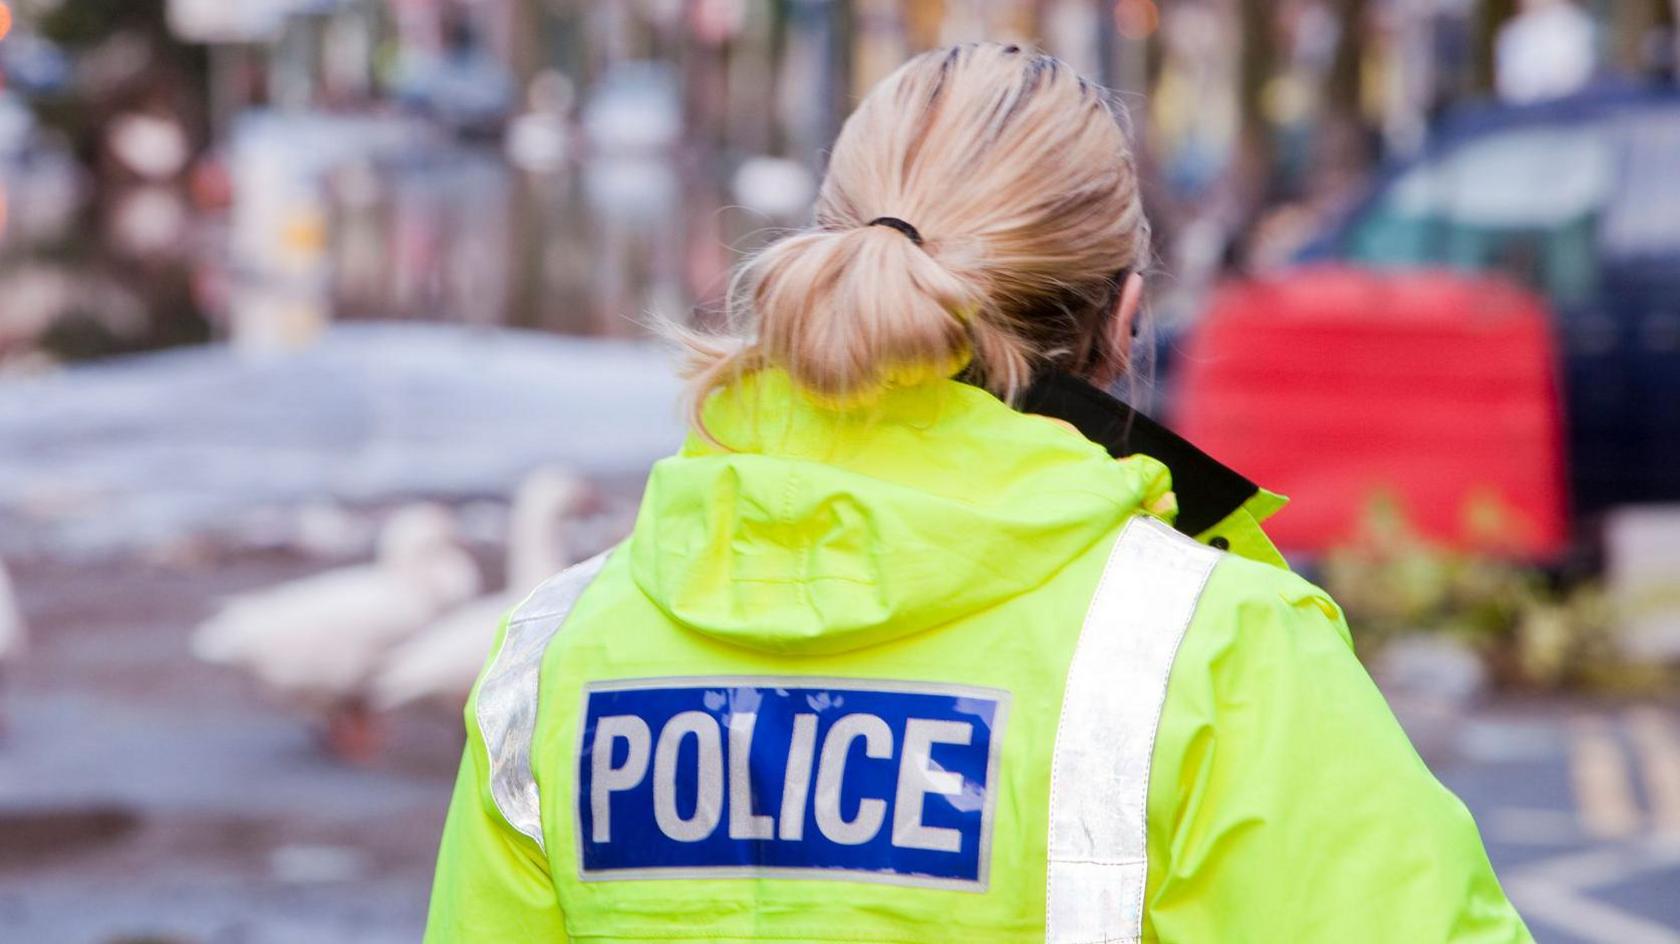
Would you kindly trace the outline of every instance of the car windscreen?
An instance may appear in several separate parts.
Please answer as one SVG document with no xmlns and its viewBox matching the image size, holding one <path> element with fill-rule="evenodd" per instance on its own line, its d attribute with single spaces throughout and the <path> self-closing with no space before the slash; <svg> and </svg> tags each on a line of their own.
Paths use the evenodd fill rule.
<svg viewBox="0 0 1680 944">
<path fill-rule="evenodd" d="M 1680 255 L 1680 108 L 1652 108 L 1631 111 L 1616 117 L 1610 126 L 1622 146 L 1617 189 L 1606 209 L 1601 230 L 1601 244 L 1606 255 L 1618 260 L 1645 260 L 1665 257 L 1671 260 Z"/>
<path fill-rule="evenodd" d="M 1617 146 L 1605 123 L 1588 122 L 1503 129 L 1471 138 L 1415 165 L 1393 180 L 1349 231 L 1345 251 L 1354 260 L 1382 266 L 1445 265 L 1465 269 L 1502 271 L 1562 303 L 1589 297 L 1597 288 L 1596 232 L 1599 220 L 1616 190 Z"/>
</svg>

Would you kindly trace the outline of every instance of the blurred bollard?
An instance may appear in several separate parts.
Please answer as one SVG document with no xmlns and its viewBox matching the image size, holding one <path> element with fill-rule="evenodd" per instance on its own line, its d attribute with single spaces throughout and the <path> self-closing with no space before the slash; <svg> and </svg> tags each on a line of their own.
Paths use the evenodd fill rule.
<svg viewBox="0 0 1680 944">
<path fill-rule="evenodd" d="M 1449 637 L 1434 635 L 1420 635 L 1395 640 L 1384 647 L 1374 673 L 1385 691 L 1393 696 L 1434 701 L 1456 706 L 1464 706 L 1481 694 L 1487 682 L 1485 669 L 1480 658 L 1467 643 Z"/>
<path fill-rule="evenodd" d="M 0 560 L 0 735 L 4 735 L 7 725 L 7 711 L 4 703 L 7 677 L 24 651 L 27 637 L 20 607 L 15 597 L 10 578 L 4 562 Z"/>
<path fill-rule="evenodd" d="M 1443 634 L 1405 636 L 1385 644 L 1372 665 L 1372 674 L 1422 757 L 1433 763 L 1443 762 L 1457 750 L 1460 726 L 1487 687 L 1487 672 L 1478 654 L 1464 641 Z"/>
<path fill-rule="evenodd" d="M 1612 601 L 1621 623 L 1623 640 L 1629 657 L 1643 661 L 1680 662 L 1680 505 L 1661 506 L 1629 506 L 1610 513 L 1605 524 L 1606 577 Z"/>
</svg>

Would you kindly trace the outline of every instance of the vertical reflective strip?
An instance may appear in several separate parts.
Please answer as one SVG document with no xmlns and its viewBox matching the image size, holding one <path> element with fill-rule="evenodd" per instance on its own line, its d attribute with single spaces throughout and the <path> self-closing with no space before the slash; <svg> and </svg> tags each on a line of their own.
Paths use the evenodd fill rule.
<svg viewBox="0 0 1680 944">
<path fill-rule="evenodd" d="M 531 767 L 531 744 L 537 719 L 540 668 L 547 646 L 607 559 L 610 550 L 571 567 L 540 585 L 510 616 L 503 642 L 482 682 L 477 695 L 476 719 L 488 754 L 491 795 L 497 807 L 509 824 L 544 848 L 539 790 Z"/>
<path fill-rule="evenodd" d="M 1153 746 L 1173 661 L 1205 583 L 1221 553 L 1184 537 L 1158 521 L 1141 515 L 1129 521 L 1114 545 L 1077 642 L 1068 675 L 1054 749 L 1049 816 L 1046 940 L 1049 944 L 1125 944 L 1141 938 L 1147 870 L 1147 801 Z"/>
</svg>

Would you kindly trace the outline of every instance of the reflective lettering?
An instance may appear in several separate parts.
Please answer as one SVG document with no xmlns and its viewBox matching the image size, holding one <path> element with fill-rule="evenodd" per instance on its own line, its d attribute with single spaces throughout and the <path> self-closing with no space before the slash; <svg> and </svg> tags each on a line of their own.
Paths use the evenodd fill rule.
<svg viewBox="0 0 1680 944">
<path fill-rule="evenodd" d="M 870 881 L 976 891 L 987 889 L 999 773 L 1008 769 L 1000 754 L 1009 696 L 1005 691 L 942 683 L 793 677 L 724 676 L 610 681 L 587 685 L 572 802 L 582 881 L 698 878 L 753 881 L 759 877 Z"/>
<path fill-rule="evenodd" d="M 600 718 L 596 721 L 592 757 L 592 778 L 590 796 L 593 823 L 591 833 L 594 843 L 611 841 L 610 813 L 612 792 L 630 790 L 640 784 L 647 771 L 651 734 L 645 720 L 633 715 L 620 715 Z M 627 742 L 628 750 L 624 763 L 616 767 L 612 766 L 613 745 L 619 740 Z"/>
<path fill-rule="evenodd" d="M 895 798 L 892 842 L 893 846 L 954 853 L 961 851 L 962 833 L 956 829 L 926 826 L 923 822 L 924 798 L 929 793 L 956 797 L 963 791 L 963 778 L 960 774 L 934 768 L 929 752 L 932 744 L 970 745 L 974 728 L 970 723 L 910 718 L 906 723 Z"/>
<path fill-rule="evenodd" d="M 715 718 L 705 711 L 685 711 L 672 717 L 662 729 L 655 749 L 653 803 L 656 823 L 665 836 L 680 842 L 698 842 L 710 836 L 720 821 L 723 809 L 723 762 L 719 727 Z M 692 734 L 698 746 L 697 771 L 691 782 L 696 784 L 696 805 L 692 815 L 685 819 L 678 813 L 676 800 L 677 762 L 682 741 Z"/>
<path fill-rule="evenodd" d="M 879 831 L 884 819 L 886 803 L 882 798 L 861 799 L 855 819 L 844 820 L 840 807 L 846 761 L 852 741 L 864 738 L 865 756 L 874 759 L 886 759 L 892 756 L 892 731 L 885 721 L 874 715 L 855 713 L 841 718 L 832 725 L 824 742 L 816 782 L 815 812 L 818 828 L 828 840 L 843 845 L 859 845 L 869 842 Z"/>
<path fill-rule="evenodd" d="M 810 784 L 818 718 L 816 714 L 802 713 L 794 717 L 792 739 L 789 749 L 779 821 L 779 833 L 781 840 L 802 841 L 806 806 Z"/>
<path fill-rule="evenodd" d="M 731 839 L 773 839 L 775 824 L 772 816 L 753 813 L 754 800 L 752 791 L 750 751 L 757 718 L 756 713 L 738 712 L 730 715 L 728 722 L 729 733 L 729 835 Z"/>
</svg>

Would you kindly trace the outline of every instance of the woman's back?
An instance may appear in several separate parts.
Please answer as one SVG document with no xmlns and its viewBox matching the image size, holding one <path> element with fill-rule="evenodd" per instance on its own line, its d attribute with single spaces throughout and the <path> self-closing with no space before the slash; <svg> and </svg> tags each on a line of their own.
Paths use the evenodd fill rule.
<svg viewBox="0 0 1680 944">
<path fill-rule="evenodd" d="M 1125 288 L 1146 244 L 1128 160 L 1056 183 L 1057 161 L 1125 142 L 1090 89 L 1052 61 L 989 45 L 928 54 L 872 94 L 838 142 L 816 232 L 773 248 L 745 280 L 758 330 L 733 348 L 702 349 L 699 431 L 680 454 L 655 466 L 634 533 L 622 547 L 552 579 L 512 614 L 468 710 L 469 743 L 440 858 L 428 940 L 669 941 L 1526 941 L 1527 935 L 1497 886 L 1467 813 L 1425 770 L 1357 663 L 1334 603 L 1282 567 L 1213 549 L 1173 530 L 1172 476 L 1145 454 L 1117 460 L 1071 425 L 1008 406 L 1033 375 L 1055 372 L 1101 379 L 1124 363 Z M 961 170 L 1023 206 L 996 213 L 922 192 L 959 183 Z M 917 162 L 945 121 L 954 123 L 932 168 Z"/>
</svg>

